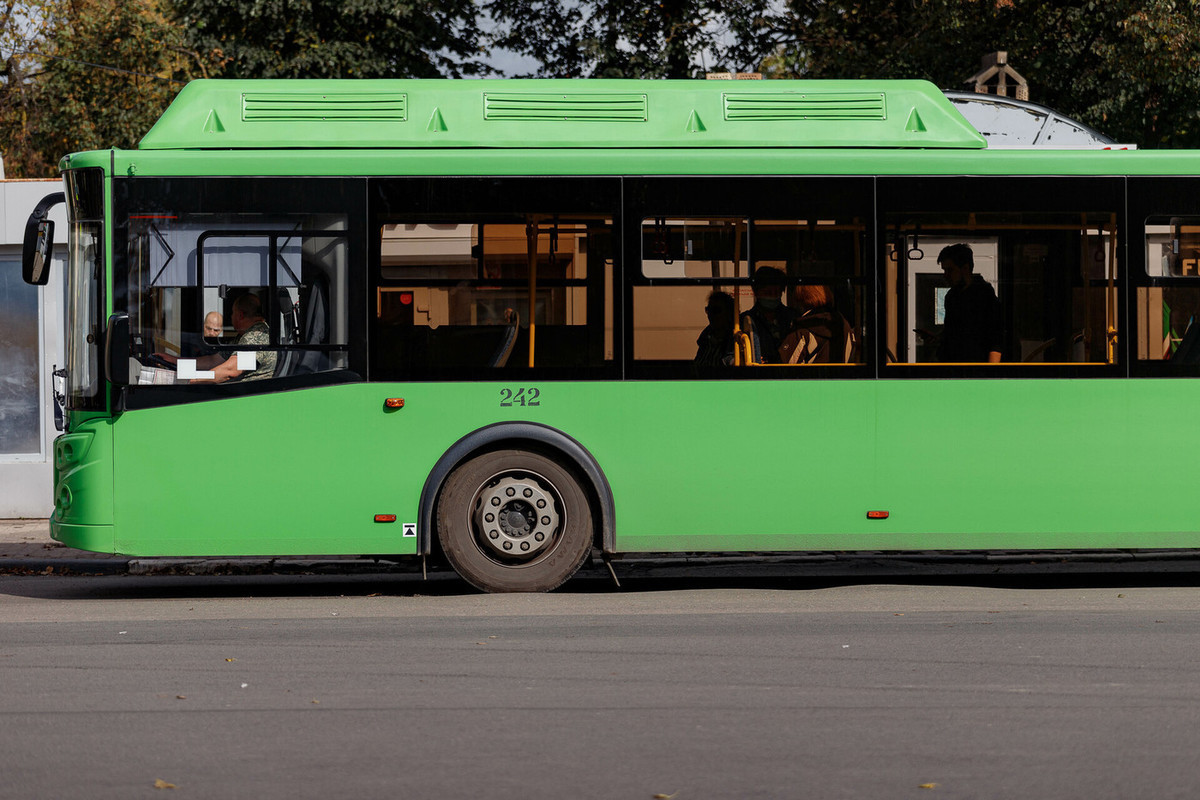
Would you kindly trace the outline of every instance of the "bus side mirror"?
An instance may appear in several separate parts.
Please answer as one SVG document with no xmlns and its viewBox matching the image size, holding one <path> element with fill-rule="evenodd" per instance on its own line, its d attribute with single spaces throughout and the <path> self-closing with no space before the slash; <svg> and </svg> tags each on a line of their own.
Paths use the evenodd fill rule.
<svg viewBox="0 0 1200 800">
<path fill-rule="evenodd" d="M 54 222 L 48 218 L 50 210 L 55 206 L 65 201 L 65 193 L 59 192 L 44 197 L 36 206 L 27 221 L 24 235 L 22 257 L 22 271 L 24 282 L 33 285 L 45 285 L 49 278 L 49 265 L 53 248 Z"/>
<path fill-rule="evenodd" d="M 105 343 L 105 367 L 107 380 L 114 385 L 128 385 L 130 381 L 130 321 L 127 314 L 120 313 L 111 315 L 108 321 Z"/>
</svg>

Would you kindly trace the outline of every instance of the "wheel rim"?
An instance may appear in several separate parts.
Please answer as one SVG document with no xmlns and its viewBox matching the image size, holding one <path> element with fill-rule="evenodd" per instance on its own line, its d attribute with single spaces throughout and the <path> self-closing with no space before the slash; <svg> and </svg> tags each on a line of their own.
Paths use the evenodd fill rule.
<svg viewBox="0 0 1200 800">
<path fill-rule="evenodd" d="M 501 472 L 487 481 L 476 493 L 473 518 L 474 537 L 482 552 L 493 560 L 507 564 L 531 563 L 547 553 L 559 538 L 565 521 L 560 497 L 552 482 L 536 472 Z"/>
</svg>

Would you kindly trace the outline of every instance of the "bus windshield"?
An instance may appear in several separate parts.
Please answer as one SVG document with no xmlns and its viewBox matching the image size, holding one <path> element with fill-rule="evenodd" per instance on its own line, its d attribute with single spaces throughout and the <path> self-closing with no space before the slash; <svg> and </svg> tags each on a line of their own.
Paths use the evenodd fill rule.
<svg viewBox="0 0 1200 800">
<path fill-rule="evenodd" d="M 78 170 L 66 174 L 68 209 L 68 261 L 66 273 L 67 321 L 66 350 L 66 405 L 69 410 L 100 410 L 103 406 L 103 395 L 100 389 L 98 362 L 98 347 L 100 328 L 98 312 L 100 291 L 103 220 L 102 173 L 98 170 Z"/>
</svg>

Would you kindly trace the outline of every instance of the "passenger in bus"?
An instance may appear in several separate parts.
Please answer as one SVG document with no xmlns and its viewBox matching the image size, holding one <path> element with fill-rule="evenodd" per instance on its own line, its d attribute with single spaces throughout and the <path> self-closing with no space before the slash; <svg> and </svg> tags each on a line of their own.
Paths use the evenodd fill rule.
<svg viewBox="0 0 1200 800">
<path fill-rule="evenodd" d="M 974 273 L 973 252 L 969 245 L 960 243 L 942 248 L 937 260 L 950 286 L 944 301 L 945 314 L 944 325 L 937 353 L 938 360 L 944 362 L 982 362 L 997 363 L 1001 361 L 1002 336 L 1002 320 L 1000 303 L 992 286 L 981 276 Z"/>
<path fill-rule="evenodd" d="M 223 315 L 219 312 L 214 310 L 207 313 L 203 321 L 201 337 L 198 341 L 190 332 L 184 333 L 181 348 L 181 354 L 177 356 L 169 353 L 154 353 L 152 357 L 172 365 L 176 365 L 179 358 L 186 358 L 199 359 L 220 353 L 220 338 L 223 331 Z"/>
<path fill-rule="evenodd" d="M 850 363 L 853 345 L 852 329 L 847 320 L 834 308 L 832 291 L 825 285 L 804 284 L 796 288 L 794 296 L 796 309 L 799 313 L 794 322 L 792 330 L 780 346 L 779 354 L 780 362 L 788 364 Z"/>
<path fill-rule="evenodd" d="M 202 328 L 202 337 L 198 346 L 194 348 L 194 357 L 198 358 L 221 354 L 221 336 L 223 332 L 223 315 L 217 311 L 211 311 L 206 314 Z M 227 357 L 227 353 L 222 357 Z"/>
<path fill-rule="evenodd" d="M 256 380 L 273 376 L 278 354 L 273 351 L 252 351 L 256 367 L 251 370 L 238 369 L 238 352 L 227 355 L 222 352 L 196 359 L 196 369 L 203 371 L 213 371 L 213 379 L 192 378 L 191 383 L 222 383 L 233 379 L 246 380 Z M 261 300 L 251 292 L 238 297 L 233 303 L 232 324 L 239 336 L 231 347 L 269 345 L 269 330 L 261 311 Z M 162 354 L 155 354 L 170 360 L 175 361 Z"/>
<path fill-rule="evenodd" d="M 218 344 L 223 331 L 223 317 L 221 313 L 217 311 L 211 311 L 206 314 L 203 324 L 202 332 L 203 336 L 206 340 L 213 340 L 212 344 Z"/>
<path fill-rule="evenodd" d="M 709 323 L 697 340 L 698 347 L 694 362 L 698 366 L 732 366 L 734 362 L 734 339 L 735 301 L 731 294 L 717 290 L 709 294 L 705 310 Z"/>
<path fill-rule="evenodd" d="M 249 292 L 240 296 L 234 301 L 232 311 L 232 324 L 238 336 L 233 346 L 261 346 L 270 344 L 269 329 L 262 313 L 260 299 L 254 294 Z M 236 352 L 221 362 L 211 367 L 197 366 L 201 369 L 210 369 L 215 373 L 212 382 L 220 383 L 231 379 L 254 380 L 273 377 L 278 355 L 275 351 L 253 351 L 255 366 L 251 371 L 238 369 L 238 357 Z M 197 379 L 192 382 L 210 382 Z"/>
<path fill-rule="evenodd" d="M 752 278 L 752 286 L 756 303 L 741 317 L 742 329 L 752 336 L 756 362 L 761 363 L 779 363 L 779 347 L 792 328 L 796 315 L 794 310 L 783 304 L 782 297 L 787 284 L 787 275 L 775 267 L 758 267 Z"/>
</svg>

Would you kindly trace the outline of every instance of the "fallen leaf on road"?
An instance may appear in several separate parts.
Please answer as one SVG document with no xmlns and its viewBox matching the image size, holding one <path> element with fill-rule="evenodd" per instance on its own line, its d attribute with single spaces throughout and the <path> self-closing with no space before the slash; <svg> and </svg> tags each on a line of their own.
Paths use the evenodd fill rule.
<svg viewBox="0 0 1200 800">
<path fill-rule="evenodd" d="M 177 789 L 176 785 L 168 782 L 161 779 L 156 779 L 154 783 L 154 788 L 159 789 Z"/>
<path fill-rule="evenodd" d="M 918 788 L 923 789 L 933 789 L 937 788 L 938 784 L 936 783 L 925 783 L 919 785 Z"/>
<path fill-rule="evenodd" d="M 653 795 L 653 800 L 673 800 L 680 792 L 674 792 L 676 793 L 669 794 L 657 793 Z"/>
<path fill-rule="evenodd" d="M 232 662 L 236 661 L 236 658 L 226 658 L 225 661 L 228 662 Z"/>
</svg>

